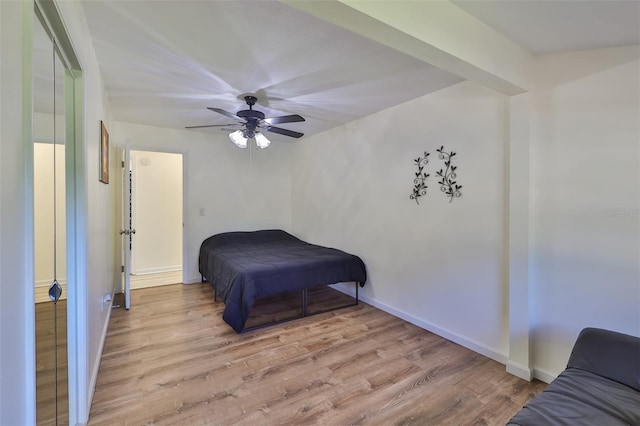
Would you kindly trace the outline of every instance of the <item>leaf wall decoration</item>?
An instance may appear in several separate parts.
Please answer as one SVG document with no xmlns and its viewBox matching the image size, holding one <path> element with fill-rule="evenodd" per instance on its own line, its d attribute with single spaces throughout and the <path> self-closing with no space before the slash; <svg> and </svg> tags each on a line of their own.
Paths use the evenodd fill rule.
<svg viewBox="0 0 640 426">
<path fill-rule="evenodd" d="M 439 154 L 439 159 L 443 160 L 446 167 L 445 170 L 441 169 L 435 174 L 441 178 L 438 182 L 441 186 L 440 189 L 446 196 L 450 198 L 449 202 L 452 202 L 454 198 L 461 197 L 462 195 L 461 188 L 462 190 L 462 185 L 457 184 L 456 177 L 457 179 L 457 171 L 456 173 L 457 166 L 452 165 L 452 159 L 457 153 L 453 151 L 448 152 L 444 150 L 444 146 L 442 146 L 436 150 Z"/>
<path fill-rule="evenodd" d="M 419 206 L 419 198 L 426 195 L 426 191 L 428 187 L 425 183 L 430 174 L 424 172 L 424 168 L 428 163 L 428 158 L 430 154 L 425 150 L 423 156 L 418 158 L 414 159 L 414 163 L 418 169 L 415 173 L 415 177 L 413 181 L 414 186 L 412 193 L 409 197 L 411 200 L 415 200 Z"/>
</svg>

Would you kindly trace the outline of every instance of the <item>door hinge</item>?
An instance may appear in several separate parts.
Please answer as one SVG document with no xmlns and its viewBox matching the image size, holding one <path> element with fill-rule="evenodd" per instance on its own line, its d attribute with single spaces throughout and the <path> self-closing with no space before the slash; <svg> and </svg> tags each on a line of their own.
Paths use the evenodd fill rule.
<svg viewBox="0 0 640 426">
<path fill-rule="evenodd" d="M 125 166 L 125 162 L 123 161 L 121 161 L 121 167 L 124 168 Z"/>
<path fill-rule="evenodd" d="M 123 266 L 121 266 L 121 272 L 125 273 L 123 272 L 125 272 L 125 267 Z"/>
</svg>

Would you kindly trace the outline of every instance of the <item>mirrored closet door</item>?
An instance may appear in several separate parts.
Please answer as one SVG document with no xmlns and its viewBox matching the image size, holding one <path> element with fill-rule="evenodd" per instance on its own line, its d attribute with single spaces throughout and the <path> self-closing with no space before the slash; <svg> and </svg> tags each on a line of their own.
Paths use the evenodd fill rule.
<svg viewBox="0 0 640 426">
<path fill-rule="evenodd" d="M 66 267 L 65 154 L 65 68 L 59 54 L 55 40 L 42 15 L 36 6 L 33 25 L 33 99 L 34 205 L 34 243 L 36 346 L 36 419 L 38 425 L 68 425 L 68 393 Z"/>
</svg>

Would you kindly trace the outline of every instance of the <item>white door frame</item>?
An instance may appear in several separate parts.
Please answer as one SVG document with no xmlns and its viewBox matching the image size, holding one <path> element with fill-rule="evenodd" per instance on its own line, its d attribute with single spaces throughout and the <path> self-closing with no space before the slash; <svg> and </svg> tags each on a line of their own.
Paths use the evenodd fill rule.
<svg viewBox="0 0 640 426">
<path fill-rule="evenodd" d="M 58 8 L 55 2 L 36 0 L 32 2 L 24 2 L 24 8 L 31 8 L 31 17 L 35 20 L 36 8 L 46 22 L 47 30 L 55 34 L 59 53 L 65 66 L 64 77 L 65 123 L 66 249 L 67 279 L 67 343 L 69 424 L 76 424 L 88 419 L 88 405 L 90 401 L 87 384 L 87 372 L 88 352 L 86 344 L 87 328 L 87 311 L 85 302 L 87 298 L 86 279 L 87 247 L 86 179 L 82 171 L 85 166 L 84 149 L 84 87 L 82 71 Z M 30 395 L 33 395 L 32 408 L 29 413 L 35 420 L 35 356 L 30 362 L 28 376 L 33 378 L 27 386 Z M 25 151 L 31 156 L 27 161 L 27 171 L 33 173 L 33 149 Z M 34 241 L 27 236 L 27 252 L 33 254 L 34 249 Z M 32 296 L 27 311 L 33 319 L 35 307 Z M 28 193 L 30 203 L 26 210 L 33 209 L 33 186 Z M 25 276 L 33 278 L 33 264 L 29 263 Z M 31 147 L 33 143 L 30 130 L 24 134 L 29 136 L 25 142 Z M 33 341 L 29 347 L 35 355 L 35 345 Z M 33 214 L 27 225 L 33 227 Z M 25 78 L 32 79 L 33 69 Z M 29 121 L 29 128 L 33 124 Z M 32 319 L 29 325 L 34 324 Z"/>
<path fill-rule="evenodd" d="M 131 192 L 131 160 L 129 143 L 128 138 L 123 151 L 123 160 L 120 174 L 122 178 L 121 185 L 118 187 L 122 189 L 122 197 L 119 198 L 123 204 L 121 209 L 122 213 L 121 228 L 120 232 L 122 244 L 123 254 L 124 272 L 123 276 L 124 280 L 124 295 L 125 309 L 129 310 L 131 305 L 130 285 L 131 273 L 131 248 L 133 237 L 135 233 L 135 229 L 133 228 L 131 207 L 132 203 Z"/>
</svg>

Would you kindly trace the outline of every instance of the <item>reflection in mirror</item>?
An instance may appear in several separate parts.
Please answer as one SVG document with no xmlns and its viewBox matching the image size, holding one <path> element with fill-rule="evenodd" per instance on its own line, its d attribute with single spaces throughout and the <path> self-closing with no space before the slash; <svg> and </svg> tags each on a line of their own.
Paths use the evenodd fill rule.
<svg viewBox="0 0 640 426">
<path fill-rule="evenodd" d="M 35 291 L 36 309 L 36 417 L 38 425 L 68 424 L 66 297 L 65 160 L 64 67 L 56 52 L 55 45 L 41 21 L 36 16 L 34 20 L 33 57 L 33 94 L 34 178 Z M 61 299 L 55 302 L 49 298 L 50 286 L 56 281 L 62 286 Z"/>
</svg>

